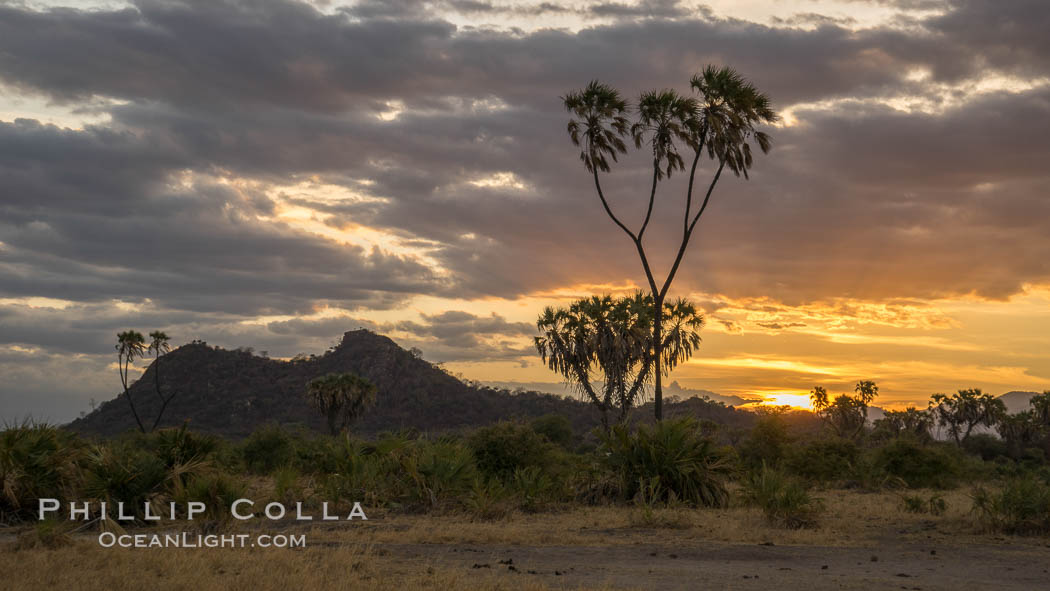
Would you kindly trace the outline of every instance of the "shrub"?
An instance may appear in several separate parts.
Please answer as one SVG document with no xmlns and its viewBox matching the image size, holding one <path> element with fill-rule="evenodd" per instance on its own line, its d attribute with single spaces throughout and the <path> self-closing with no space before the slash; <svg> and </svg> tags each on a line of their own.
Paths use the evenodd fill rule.
<svg viewBox="0 0 1050 591">
<path fill-rule="evenodd" d="M 1008 480 L 999 491 L 991 491 L 979 486 L 972 495 L 973 505 L 972 512 L 978 522 L 993 530 L 1012 534 L 1029 535 L 1044 535 L 1050 532 L 1050 486 L 1044 481 L 1031 477 Z"/>
<path fill-rule="evenodd" d="M 623 426 L 616 426 L 604 440 L 608 453 L 607 460 L 614 472 L 620 476 L 624 491 L 630 499 L 639 492 L 639 482 L 648 482 L 657 477 L 661 488 L 661 500 L 666 502 L 673 495 L 677 500 L 696 505 L 721 507 L 727 505 L 728 497 L 726 482 L 731 467 L 723 451 L 716 448 L 712 441 L 700 434 L 697 421 L 692 417 L 658 422 L 651 426 L 640 426 L 633 435 Z"/>
<path fill-rule="evenodd" d="M 509 422 L 502 422 L 495 425 L 478 429 L 468 438 L 468 444 L 476 461 L 477 467 L 483 474 L 506 480 L 518 469 L 533 466 L 550 471 L 554 465 L 554 447 L 546 438 L 527 426 L 519 423 Z"/>
<path fill-rule="evenodd" d="M 82 447 L 73 435 L 50 425 L 26 423 L 5 429 L 0 435 L 0 522 L 22 519 L 34 515 L 37 501 L 40 497 L 56 498 L 62 501 L 72 498 L 80 479 L 78 463 L 82 455 Z"/>
<path fill-rule="evenodd" d="M 250 471 L 259 474 L 269 474 L 279 467 L 291 465 L 295 458 L 295 446 L 292 435 L 278 425 L 269 425 L 256 430 L 241 444 L 241 455 L 246 468 Z"/>
<path fill-rule="evenodd" d="M 15 551 L 38 549 L 55 549 L 72 544 L 72 538 L 69 533 L 70 529 L 68 522 L 48 519 L 36 523 L 33 527 L 29 528 L 18 535 L 14 547 Z"/>
<path fill-rule="evenodd" d="M 518 468 L 511 477 L 511 488 L 518 497 L 521 508 L 530 511 L 536 511 L 552 500 L 555 492 L 555 484 L 552 478 L 538 467 L 532 466 L 525 468 Z"/>
<path fill-rule="evenodd" d="M 574 434 L 571 422 L 565 416 L 554 414 L 548 414 L 537 418 L 532 421 L 531 427 L 535 432 L 544 436 L 551 442 L 567 450 L 571 449 L 574 439 Z"/>
<path fill-rule="evenodd" d="M 407 453 L 400 456 L 401 467 L 414 485 L 408 491 L 411 500 L 422 504 L 423 508 L 429 509 L 437 507 L 445 501 L 456 498 L 464 492 L 473 480 L 476 473 L 473 456 L 470 450 L 459 444 L 440 442 L 431 443 L 421 440 Z"/>
<path fill-rule="evenodd" d="M 149 437 L 147 445 L 164 463 L 169 468 L 179 465 L 184 465 L 206 459 L 218 448 L 218 441 L 215 437 L 189 431 L 186 422 L 181 427 L 158 430 Z"/>
<path fill-rule="evenodd" d="M 1009 451 L 1005 442 L 990 434 L 981 433 L 977 434 L 973 434 L 962 442 L 962 446 L 964 450 L 973 455 L 978 456 L 985 461 L 990 461 L 1000 457 L 1009 457 Z"/>
<path fill-rule="evenodd" d="M 910 488 L 949 488 L 955 486 L 963 468 L 962 459 L 954 448 L 950 449 L 943 445 L 924 446 L 905 439 L 898 439 L 879 449 L 876 455 L 876 465 L 889 475 L 901 478 Z"/>
<path fill-rule="evenodd" d="M 786 455 L 792 440 L 782 416 L 774 412 L 766 412 L 760 416 L 755 425 L 739 447 L 740 459 L 745 466 L 754 469 L 760 468 L 764 464 L 773 466 L 779 465 Z"/>
<path fill-rule="evenodd" d="M 901 510 L 910 513 L 927 513 L 933 515 L 941 515 L 945 513 L 947 509 L 947 504 L 942 495 L 938 494 L 934 494 L 928 497 L 924 497 L 920 495 L 902 494 L 900 504 Z"/>
<path fill-rule="evenodd" d="M 763 465 L 757 470 L 751 472 L 745 480 L 741 492 L 745 502 L 762 509 L 767 521 L 774 525 L 794 529 L 815 527 L 823 505 L 821 501 L 811 496 L 803 483 L 785 474 L 782 470 Z"/>
<path fill-rule="evenodd" d="M 287 504 L 302 500 L 303 492 L 303 488 L 300 483 L 300 473 L 293 467 L 288 466 L 279 468 L 272 473 L 275 500 Z"/>
<path fill-rule="evenodd" d="M 791 471 L 805 478 L 818 481 L 828 481 L 848 478 L 860 455 L 860 450 L 854 442 L 849 440 L 834 438 L 810 442 L 793 451 L 788 457 L 786 464 Z"/>
<path fill-rule="evenodd" d="M 494 478 L 485 479 L 479 476 L 474 479 L 465 501 L 465 505 L 473 518 L 483 520 L 490 520 L 501 519 L 507 516 L 511 511 L 510 494 L 499 480 Z"/>
<path fill-rule="evenodd" d="M 163 489 L 168 480 L 169 472 L 161 459 L 144 449 L 124 444 L 114 443 L 107 446 L 96 446 L 88 453 L 85 464 L 83 492 L 88 498 L 106 502 L 108 507 L 115 508 L 118 502 L 124 502 L 126 507 L 125 512 L 142 518 L 144 503 L 152 499 L 155 493 Z"/>
<path fill-rule="evenodd" d="M 639 510 L 631 516 L 631 523 L 636 526 L 670 528 L 684 528 L 689 527 L 691 523 L 686 513 L 682 512 L 676 504 L 673 493 L 670 494 L 667 501 L 665 501 L 665 492 L 659 482 L 659 476 L 646 480 L 642 480 L 638 483 L 639 489 L 634 499 L 634 504 Z M 660 508 L 662 504 L 670 505 L 668 508 Z"/>
<path fill-rule="evenodd" d="M 246 496 L 246 486 L 244 482 L 232 476 L 221 473 L 214 472 L 197 476 L 191 479 L 187 485 L 184 492 L 175 499 L 180 503 L 186 503 L 192 501 L 197 501 L 205 504 L 204 519 L 212 521 L 209 525 L 222 524 L 228 522 L 232 516 L 230 512 L 230 508 L 233 502 Z M 240 508 L 241 514 L 248 511 L 244 508 Z"/>
</svg>

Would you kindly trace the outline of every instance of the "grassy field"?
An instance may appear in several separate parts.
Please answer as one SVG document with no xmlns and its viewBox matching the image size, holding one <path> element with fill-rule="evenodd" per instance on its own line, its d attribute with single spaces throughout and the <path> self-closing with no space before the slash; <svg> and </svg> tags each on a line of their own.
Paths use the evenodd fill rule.
<svg viewBox="0 0 1050 591">
<path fill-rule="evenodd" d="M 940 493 L 946 505 L 940 515 L 907 512 L 900 492 L 817 491 L 825 507 L 818 527 L 794 530 L 771 526 L 757 509 L 746 507 L 719 509 L 600 507 L 530 514 L 514 512 L 503 518 L 484 522 L 459 514 L 412 515 L 374 512 L 366 522 L 303 525 L 292 522 L 256 522 L 230 531 L 249 533 L 305 533 L 308 546 L 300 549 L 135 549 L 101 548 L 94 533 L 80 532 L 62 539 L 55 548 L 28 547 L 34 530 L 25 527 L 20 541 L 15 532 L 6 534 L 0 559 L 8 589 L 242 589 L 254 591 L 293 589 L 373 589 L 722 588 L 761 589 L 798 587 L 848 589 L 1036 588 L 1050 579 L 1050 537 L 1010 537 L 983 531 L 970 514 L 969 488 Z M 932 491 L 908 491 L 910 495 L 937 494 Z"/>
</svg>

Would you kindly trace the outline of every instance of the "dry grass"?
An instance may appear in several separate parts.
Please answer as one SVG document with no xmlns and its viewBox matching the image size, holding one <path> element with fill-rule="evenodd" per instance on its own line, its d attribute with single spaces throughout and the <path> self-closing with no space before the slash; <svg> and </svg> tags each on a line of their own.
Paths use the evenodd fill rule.
<svg viewBox="0 0 1050 591">
<path fill-rule="evenodd" d="M 714 542 L 753 546 L 771 542 L 779 546 L 832 546 L 845 548 L 913 542 L 933 542 L 945 546 L 964 544 L 1004 545 L 1004 538 L 981 534 L 969 514 L 971 503 L 966 489 L 942 493 L 948 508 L 943 515 L 905 513 L 897 494 L 830 490 L 817 493 L 826 506 L 818 527 L 812 530 L 785 530 L 769 526 L 758 510 L 746 507 L 696 510 L 678 508 L 654 510 L 650 515 L 635 507 L 577 508 L 558 513 L 514 514 L 498 521 L 472 521 L 461 515 L 414 515 L 370 513 L 370 521 L 306 525 L 262 521 L 238 527 L 246 533 L 306 533 L 307 549 L 124 549 L 99 547 L 93 536 L 79 536 L 70 546 L 17 550 L 13 537 L 0 544 L 0 568 L 5 574 L 4 589 L 223 589 L 252 591 L 319 589 L 546 589 L 548 583 L 527 577 L 509 577 L 494 570 L 453 567 L 435 551 L 418 551 L 440 545 L 478 547 L 482 553 L 501 547 L 559 547 L 622 548 L 651 545 L 698 551 Z M 1009 538 L 1009 545 L 1043 545 L 1046 539 Z"/>
<path fill-rule="evenodd" d="M 994 538 L 979 534 L 969 514 L 971 504 L 968 488 L 941 493 L 948 506 L 943 515 L 914 514 L 902 511 L 899 494 L 891 492 L 869 493 L 839 490 L 815 492 L 826 504 L 816 529 L 788 530 L 770 526 L 756 508 L 736 506 L 726 509 L 654 509 L 650 519 L 637 507 L 585 507 L 559 513 L 522 514 L 514 512 L 505 519 L 493 521 L 472 521 L 460 515 L 377 515 L 367 523 L 316 530 L 316 538 L 334 542 L 351 540 L 357 543 L 457 543 L 523 545 L 624 545 L 659 542 L 682 544 L 703 540 L 737 543 L 774 542 L 778 544 L 848 546 L 864 545 L 889 538 L 924 540 L 932 538 L 957 539 L 973 542 L 989 541 Z M 933 491 L 908 491 L 912 494 L 931 495 Z"/>
<path fill-rule="evenodd" d="M 364 590 L 461 589 L 497 590 L 502 589 L 542 590 L 550 587 L 539 582 L 526 580 L 509 582 L 497 573 L 447 568 L 426 560 L 416 561 L 384 556 L 385 552 L 373 552 L 369 547 L 356 545 L 330 547 L 318 546 L 301 550 L 218 549 L 211 550 L 191 549 L 104 549 L 92 541 L 82 540 L 72 546 L 49 551 L 0 552 L 0 568 L 5 573 L 4 588 L 14 590 L 26 589 L 133 590 L 138 589 L 260 591 L 286 591 L 292 589 L 343 589 Z"/>
</svg>

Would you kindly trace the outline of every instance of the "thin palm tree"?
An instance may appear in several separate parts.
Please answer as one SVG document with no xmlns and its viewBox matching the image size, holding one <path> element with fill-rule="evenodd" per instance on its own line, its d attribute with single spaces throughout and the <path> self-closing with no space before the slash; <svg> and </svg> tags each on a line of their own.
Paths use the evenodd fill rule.
<svg viewBox="0 0 1050 591">
<path fill-rule="evenodd" d="M 746 178 L 753 163 L 751 143 L 756 143 L 761 151 L 768 152 L 771 146 L 770 136 L 756 129 L 756 125 L 775 122 L 778 118 L 768 98 L 731 68 L 709 66 L 691 79 L 691 86 L 699 98 L 685 97 L 672 90 L 644 92 L 639 99 L 636 122 L 628 128 L 628 105 L 614 88 L 594 80 L 582 90 L 568 93 L 561 99 L 571 115 L 568 125 L 568 133 L 573 144 L 582 148 L 580 157 L 586 169 L 592 174 L 598 196 L 607 215 L 632 241 L 640 258 L 653 301 L 654 317 L 652 327 L 653 361 L 665 371 L 663 346 L 664 302 L 701 216 L 705 212 L 713 191 L 725 167 Z M 659 182 L 686 165 L 675 142 L 681 142 L 693 151 L 683 217 L 682 236 L 675 258 L 665 278 L 658 283 L 642 241 L 650 223 Z M 602 189 L 599 172 L 610 172 L 609 160 L 614 161 L 628 149 L 624 140 L 629 134 L 638 150 L 647 145 L 652 154 L 652 181 L 645 217 L 637 233 L 630 229 L 612 210 Z M 696 172 L 704 154 L 718 163 L 701 204 L 693 213 L 693 196 Z M 658 420 L 662 418 L 662 371 L 656 371 L 654 377 L 655 415 Z"/>
<path fill-rule="evenodd" d="M 315 378 L 307 384 L 306 396 L 308 401 L 325 416 L 331 434 L 336 435 L 342 431 L 353 421 L 362 415 L 364 411 L 374 405 L 376 400 L 376 386 L 369 380 L 351 373 L 334 373 Z"/>
<path fill-rule="evenodd" d="M 144 338 L 142 334 L 133 330 L 128 330 L 117 335 L 118 342 L 116 346 L 118 353 L 118 368 L 125 397 L 141 432 L 146 432 L 129 392 L 129 368 L 134 359 L 143 356 L 146 347 Z"/>
<path fill-rule="evenodd" d="M 160 409 L 151 428 L 151 431 L 156 430 L 169 402 L 173 399 L 175 392 L 166 397 L 162 394 L 160 384 L 160 367 L 159 360 L 162 356 L 170 351 L 169 338 L 164 332 L 158 330 L 150 333 L 151 342 L 148 348 L 148 353 L 153 354 L 155 358 L 154 365 L 154 379 L 155 391 L 161 403 Z"/>
</svg>

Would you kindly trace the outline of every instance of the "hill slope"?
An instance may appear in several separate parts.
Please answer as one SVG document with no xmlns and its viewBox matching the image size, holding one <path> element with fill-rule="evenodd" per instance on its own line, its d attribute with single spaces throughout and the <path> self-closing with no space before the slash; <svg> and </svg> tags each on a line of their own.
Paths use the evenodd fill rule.
<svg viewBox="0 0 1050 591">
<path fill-rule="evenodd" d="M 174 426 L 188 420 L 192 429 L 235 438 L 244 437 L 258 427 L 272 422 L 324 430 L 323 418 L 305 403 L 303 395 L 308 380 L 332 372 L 354 372 L 371 380 L 377 387 L 377 404 L 350 428 L 361 435 L 408 428 L 432 432 L 484 425 L 504 419 L 529 418 L 555 412 L 568 418 L 579 433 L 598 425 L 597 412 L 587 404 L 558 396 L 533 392 L 517 393 L 469 386 L 398 346 L 391 339 L 365 330 L 346 332 L 340 344 L 323 355 L 292 361 L 271 360 L 243 351 L 224 350 L 199 343 L 185 345 L 160 358 L 161 392 L 178 392 L 165 412 L 161 426 Z M 120 396 L 100 405 L 94 412 L 72 422 L 68 428 L 85 434 L 111 436 L 136 427 L 127 402 Z M 156 416 L 160 404 L 154 389 L 155 362 L 129 390 L 144 423 Z M 732 423 L 742 420 L 741 413 L 713 404 L 698 414 Z M 635 416 L 651 414 L 651 409 L 642 407 Z"/>
<path fill-rule="evenodd" d="M 377 405 L 351 427 L 354 432 L 365 434 L 408 428 L 439 431 L 493 422 L 505 418 L 532 417 L 554 412 L 567 416 L 577 429 L 586 429 L 598 422 L 595 413 L 584 404 L 551 395 L 528 393 L 513 395 L 493 390 L 472 388 L 398 346 L 389 338 L 363 330 L 347 332 L 339 345 L 322 356 L 286 362 L 255 356 L 248 352 L 219 349 L 198 343 L 181 346 L 160 359 L 161 392 L 178 392 L 166 410 L 161 426 L 175 426 L 188 419 L 192 429 L 233 437 L 244 437 L 259 426 L 271 422 L 325 429 L 322 417 L 306 404 L 303 397 L 307 381 L 330 372 L 354 372 L 369 379 L 378 386 Z M 126 401 L 120 395 L 68 426 L 81 433 L 110 436 L 136 427 Z M 154 363 L 129 390 L 141 417 L 155 417 L 160 405 L 154 389 Z"/>
</svg>

